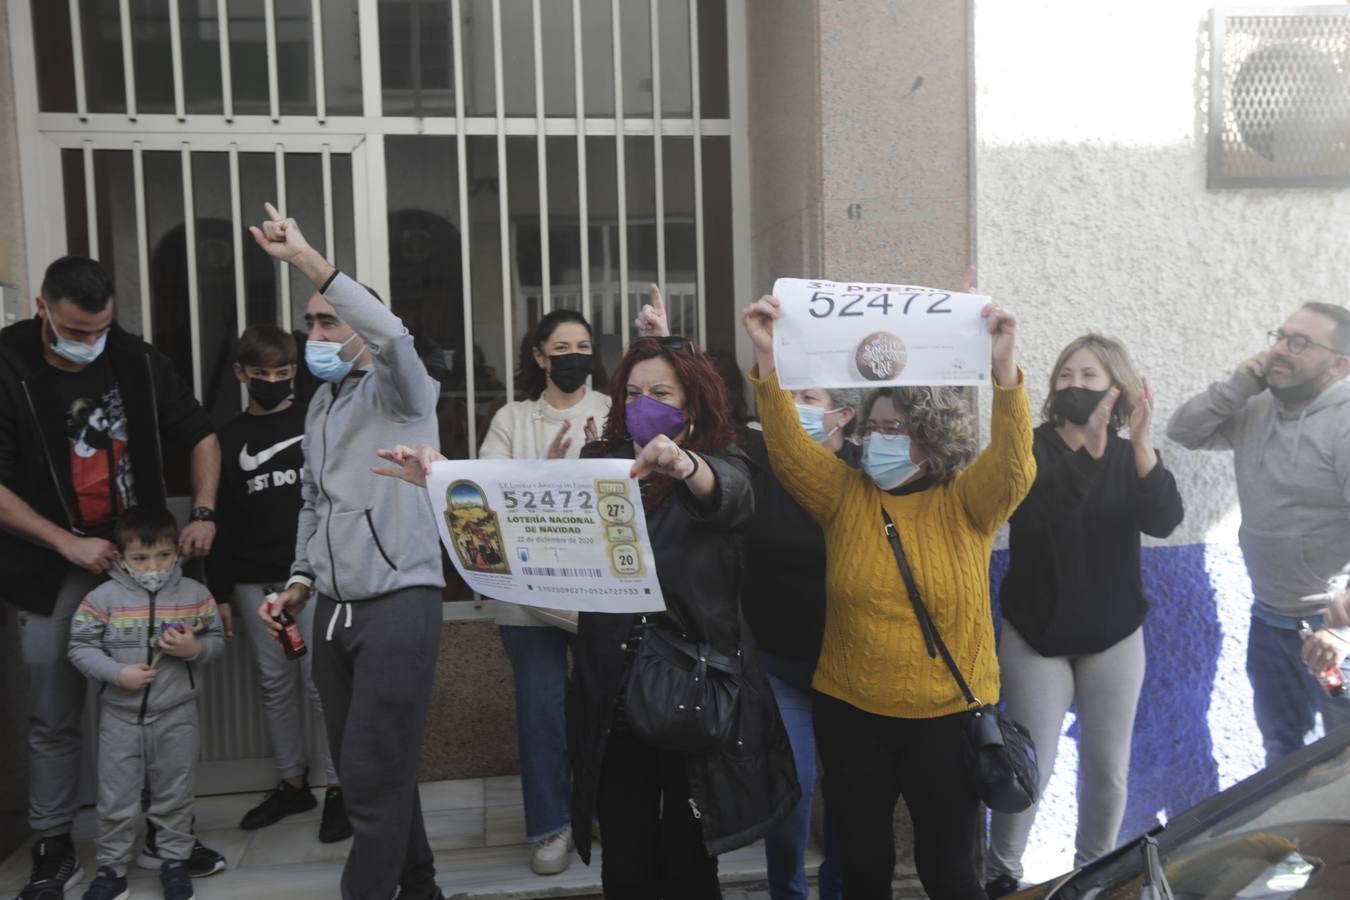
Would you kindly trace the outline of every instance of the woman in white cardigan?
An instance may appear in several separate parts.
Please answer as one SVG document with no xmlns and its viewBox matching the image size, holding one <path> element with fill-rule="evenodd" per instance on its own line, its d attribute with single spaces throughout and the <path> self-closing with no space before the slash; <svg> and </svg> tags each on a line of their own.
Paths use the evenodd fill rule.
<svg viewBox="0 0 1350 900">
<path fill-rule="evenodd" d="M 540 876 L 564 872 L 571 862 L 571 787 L 564 706 L 571 635 L 555 615 L 513 603 L 498 603 L 496 619 L 502 641 L 513 668 L 527 839 L 534 844 L 530 867 Z M 587 434 L 602 433 L 611 403 L 601 384 L 598 391 L 586 386 L 587 377 L 597 370 L 590 324 L 579 313 L 563 309 L 545 315 L 534 330 L 532 346 L 521 358 L 520 381 L 530 399 L 509 403 L 495 414 L 479 452 L 480 459 L 578 458 Z"/>
</svg>

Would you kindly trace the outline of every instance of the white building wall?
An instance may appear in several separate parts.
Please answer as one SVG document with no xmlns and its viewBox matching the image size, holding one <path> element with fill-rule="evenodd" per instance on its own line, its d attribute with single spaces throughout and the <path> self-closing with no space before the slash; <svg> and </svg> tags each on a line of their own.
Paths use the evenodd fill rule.
<svg viewBox="0 0 1350 900">
<path fill-rule="evenodd" d="M 1179 785 L 1196 793 L 1228 786 L 1262 764 L 1243 664 L 1250 589 L 1233 543 L 1238 519 L 1230 456 L 1183 452 L 1164 438 L 1165 423 L 1179 404 L 1266 346 L 1265 334 L 1306 299 L 1350 304 L 1350 190 L 1205 189 L 1208 4 L 1199 0 L 975 0 L 977 234 L 979 287 L 1020 314 L 1019 346 L 1035 410 L 1043 403 L 1053 360 L 1067 341 L 1090 329 L 1122 339 L 1158 396 L 1154 432 L 1162 457 L 1177 475 L 1187 510 L 1186 521 L 1164 546 L 1145 551 L 1145 574 L 1151 602 L 1149 677 L 1140 709 L 1126 828 L 1181 812 L 1158 799 Z M 1043 877 L 1068 867 L 1073 849 L 1077 741 L 1063 738 L 1058 767 L 1033 836 L 1027 878 Z M 1178 717 L 1194 726 L 1199 767 L 1168 755 L 1164 721 Z M 1199 690 L 1209 701 L 1175 709 L 1176 692 L 1197 679 L 1210 679 Z M 1299 6 L 1290 0 L 1268 0 L 1266 7 Z"/>
</svg>

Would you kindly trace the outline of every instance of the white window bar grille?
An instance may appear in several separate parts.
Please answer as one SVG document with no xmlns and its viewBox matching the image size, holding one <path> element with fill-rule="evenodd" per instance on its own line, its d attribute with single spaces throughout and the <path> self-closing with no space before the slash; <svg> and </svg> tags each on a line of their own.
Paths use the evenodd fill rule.
<svg viewBox="0 0 1350 900">
<path fill-rule="evenodd" d="M 94 145 L 92 141 L 85 141 L 82 150 L 82 159 L 85 189 L 85 203 L 87 238 L 90 258 L 99 258 L 99 245 L 97 203 L 97 193 L 94 182 L 95 176 L 95 168 Z"/>
<path fill-rule="evenodd" d="M 705 293 L 704 207 L 703 198 L 703 152 L 700 62 L 698 0 L 689 0 L 691 99 L 692 149 L 694 193 L 695 259 L 695 284 L 696 294 L 702 304 Z M 706 348 L 707 342 L 706 315 L 700 314 L 697 320 L 697 341 Z"/>
<path fill-rule="evenodd" d="M 135 141 L 132 146 L 134 202 L 137 233 L 137 267 L 140 292 L 141 325 L 143 339 L 148 342 L 153 341 L 153 324 L 149 270 L 148 226 L 147 220 L 143 147 L 141 141 Z"/>
<path fill-rule="evenodd" d="M 275 5 L 275 0 L 265 0 L 264 5 L 265 31 L 269 104 L 270 114 L 273 121 L 278 121 L 280 117 L 279 86 Z"/>
<path fill-rule="evenodd" d="M 285 157 L 286 153 L 285 145 L 277 143 L 274 148 L 276 196 L 273 202 L 282 215 L 288 215 L 288 204 Z M 281 327 L 289 332 L 292 328 L 291 283 L 288 267 L 283 266 L 280 270 L 280 298 L 279 302 Z"/>
<path fill-rule="evenodd" d="M 581 311 L 584 318 L 590 323 L 592 315 L 592 301 L 590 281 L 590 265 L 588 177 L 585 127 L 584 64 L 581 6 L 582 0 L 573 0 L 572 9 L 576 144 L 580 246 Z"/>
<path fill-rule="evenodd" d="M 132 23 L 130 11 L 130 0 L 119 0 L 119 14 L 123 62 L 126 111 L 126 118 L 134 121 L 137 117 L 137 104 Z"/>
<path fill-rule="evenodd" d="M 585 12 L 580 0 L 570 5 L 575 115 L 547 117 L 542 0 L 529 3 L 535 108 L 505 114 L 502 0 L 493 0 L 493 113 L 471 116 L 466 111 L 463 3 L 452 1 L 455 101 L 453 116 L 383 116 L 377 0 L 358 0 L 362 114 L 330 116 L 324 73 L 324 35 L 321 0 L 308 3 L 314 54 L 314 102 L 309 114 L 283 113 L 280 102 L 278 26 L 275 0 L 264 2 L 268 104 L 255 115 L 236 114 L 227 3 L 217 2 L 214 37 L 219 51 L 221 114 L 195 114 L 186 109 L 185 39 L 180 7 L 171 3 L 168 30 L 173 52 L 174 104 L 171 114 L 141 113 L 135 93 L 135 6 L 119 0 L 127 111 L 90 113 L 87 86 L 98 73 L 84 71 L 82 3 L 68 0 L 75 81 L 75 112 L 43 112 L 29 80 L 22 90 L 33 93 L 20 104 L 24 171 L 41 174 L 42 184 L 62 184 L 59 152 L 52 162 L 32 162 L 34 148 L 83 150 L 86 194 L 83 205 L 91 250 L 109 251 L 98 244 L 95 152 L 131 150 L 134 176 L 143 331 L 152 332 L 144 152 L 173 150 L 185 155 L 190 180 L 192 152 L 229 151 L 232 218 L 238 202 L 240 229 L 256 217 L 259 198 L 239 198 L 240 154 L 274 154 L 277 203 L 286 210 L 288 153 L 318 153 L 322 160 L 325 254 L 337 263 L 332 153 L 351 155 L 352 196 L 359 211 L 354 234 L 361 277 L 387 291 L 388 248 L 382 140 L 385 135 L 446 135 L 455 137 L 465 354 L 469 358 L 474 341 L 467 137 L 493 137 L 497 148 L 499 239 L 502 245 L 501 348 L 508 396 L 514 396 L 515 340 L 530 320 L 521 314 L 529 289 L 509 252 L 512 226 L 509 186 L 508 138 L 525 137 L 535 142 L 539 200 L 540 281 L 532 310 L 550 311 L 564 302 L 596 321 L 597 329 L 630 342 L 633 311 L 644 302 L 648 277 L 663 287 L 671 308 L 671 328 L 706 342 L 703 165 L 704 138 L 730 137 L 733 172 L 747 164 L 746 143 L 736 116 L 744 113 L 733 65 L 730 118 L 703 120 L 698 0 L 688 2 L 689 46 L 665 46 L 659 0 L 648 0 L 647 41 L 624 43 L 634 29 L 624 27 L 625 3 L 609 0 L 614 112 L 588 118 L 585 69 Z M 688 53 L 692 114 L 687 118 L 666 118 L 661 86 L 661 56 Z M 692 140 L 692 211 L 682 201 L 672 219 L 665 167 L 667 138 Z M 624 93 L 648 88 L 625 82 L 624 52 L 651 54 L 652 113 L 628 115 Z M 603 175 L 615 211 L 592 223 L 595 180 L 587 165 L 597 149 L 587 138 L 614 140 L 614 175 Z M 652 140 L 653 185 L 630 198 L 644 211 L 630 210 L 628 139 Z M 49 262 L 48 247 L 63 248 L 65 233 L 63 209 L 41 221 L 29 260 L 30 280 Z M 667 272 L 675 223 L 693 221 L 693 274 Z M 579 249 L 568 250 L 567 270 L 579 262 L 579 271 L 562 282 L 551 263 L 559 251 L 553 227 L 577 228 Z M 569 138 L 576 148 L 576 175 L 549 162 L 549 137 Z M 630 232 L 652 227 L 657 262 L 630 260 Z M 738 248 L 747 240 L 742 179 L 733 178 L 733 234 Z M 293 315 L 290 278 L 279 278 L 277 319 L 289 329 Z M 744 0 L 728 0 L 728 41 L 743 40 Z M 30 0 L 7 0 L 18 31 L 31 30 Z M 557 188 L 575 177 L 576 204 L 559 220 Z M 469 410 L 478 409 L 474 366 L 462 367 Z M 32 47 L 15 53 L 16 72 L 34 72 Z M 749 273 L 744 252 L 733 255 L 739 294 Z M 194 386 L 201 389 L 200 333 L 193 336 Z M 481 424 L 470 413 L 466 425 L 475 450 Z M 689 298 L 674 302 L 677 284 L 691 283 Z M 246 288 L 236 270 L 235 307 Z M 590 265 L 596 255 L 604 256 L 606 276 Z M 601 233 L 606 239 L 597 255 L 594 244 Z M 192 291 L 202 290 L 194 270 Z"/>
<path fill-rule="evenodd" d="M 68 0 L 68 13 L 71 27 L 72 47 L 72 59 L 74 71 L 76 102 L 76 114 L 82 121 L 88 118 L 86 83 L 84 67 L 83 34 L 79 0 Z M 28 10 L 24 9 L 24 19 L 29 20 Z M 13 35 L 21 33 L 14 30 L 11 34 L 11 41 L 14 41 Z M 12 15 L 9 20 L 15 21 Z M 32 73 L 36 78 L 36 71 Z"/>
<path fill-rule="evenodd" d="M 617 213 L 618 222 L 620 318 L 619 327 L 623 346 L 629 346 L 629 319 L 626 305 L 628 278 L 628 240 L 625 138 L 625 119 L 623 93 L 622 43 L 620 0 L 612 0 L 611 11 L 616 150 Z"/>
<path fill-rule="evenodd" d="M 512 257 L 508 250 L 512 245 L 510 230 L 509 183 L 507 159 L 505 101 L 503 70 L 503 49 L 501 14 L 501 0 L 492 0 L 493 65 L 497 132 L 496 137 L 499 218 L 500 262 L 503 347 L 504 351 L 506 398 L 514 398 L 514 373 L 513 318 L 511 284 Z M 466 345 L 466 369 L 473 365 L 472 348 Z"/>
<path fill-rule="evenodd" d="M 664 167 L 664 145 L 661 113 L 662 101 L 660 17 L 659 0 L 650 0 L 649 8 L 650 22 L 650 47 L 653 119 L 654 198 L 656 223 L 655 234 L 657 257 L 655 282 L 662 291 L 665 287 L 666 269 Z M 698 0 L 689 0 L 692 4 Z"/>
<path fill-rule="evenodd" d="M 229 188 L 231 212 L 233 265 L 235 286 L 236 332 L 240 335 L 247 326 L 246 289 L 245 281 L 241 184 L 239 165 L 239 151 L 237 143 L 231 143 L 228 150 L 229 176 Z M 247 385 L 241 382 L 239 389 L 241 406 L 247 406 L 248 400 Z"/>
<path fill-rule="evenodd" d="M 336 246 L 334 217 L 331 148 L 330 144 L 324 144 L 321 150 L 321 170 L 324 218 L 325 250 L 325 257 L 330 264 L 336 265 Z"/>
<path fill-rule="evenodd" d="M 223 118 L 228 123 L 234 119 L 232 71 L 230 54 L 228 8 L 227 0 L 217 0 L 217 30 L 220 64 Z"/>
<path fill-rule="evenodd" d="M 185 238 L 188 284 L 189 326 L 192 366 L 191 376 L 195 395 L 199 398 L 203 397 L 203 390 L 200 327 L 200 293 L 198 279 L 194 185 L 191 154 L 191 145 L 185 142 L 181 147 L 181 159 Z"/>
<path fill-rule="evenodd" d="M 540 314 L 546 314 L 552 310 L 550 254 L 550 238 L 546 122 L 545 115 L 542 36 L 540 0 L 531 0 L 535 99 L 536 155 L 540 228 L 540 251 L 543 295 Z"/>
<path fill-rule="evenodd" d="M 325 72 L 325 64 L 321 0 L 311 0 L 311 36 L 313 49 L 315 98 L 316 104 L 316 120 L 322 124 L 327 118 L 327 106 Z M 331 263 L 331 249 L 333 241 L 330 236 L 329 245 Z M 218 0 L 223 6 L 225 0 Z"/>
<path fill-rule="evenodd" d="M 463 22 L 460 0 L 452 0 L 452 24 L 454 96 L 456 132 L 456 166 L 461 266 L 461 283 L 464 337 L 463 345 L 466 358 L 464 364 L 466 400 L 466 418 L 469 458 L 478 458 L 477 424 L 474 401 L 476 397 L 476 375 L 473 363 L 474 323 L 472 296 L 471 246 L 465 117 L 464 83 Z"/>
<path fill-rule="evenodd" d="M 181 27 L 179 0 L 169 0 L 169 16 L 175 116 L 181 120 L 185 117 L 184 82 Z"/>
</svg>

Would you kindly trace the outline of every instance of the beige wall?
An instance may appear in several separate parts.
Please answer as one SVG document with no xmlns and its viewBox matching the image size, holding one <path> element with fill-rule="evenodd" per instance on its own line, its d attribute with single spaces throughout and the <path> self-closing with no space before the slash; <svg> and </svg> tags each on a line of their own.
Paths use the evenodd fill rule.
<svg viewBox="0 0 1350 900">
<path fill-rule="evenodd" d="M 930 3 L 917 0 L 747 0 L 752 267 L 754 293 L 768 291 L 775 277 L 814 275 L 835 278 L 914 281 L 934 285 L 955 285 L 972 257 L 972 227 L 970 15 L 969 3 Z"/>
<path fill-rule="evenodd" d="M 516 738 L 513 678 L 494 623 L 490 621 L 448 622 L 444 627 L 419 776 L 424 781 L 444 779 L 514 774 L 520 770 Z"/>
</svg>

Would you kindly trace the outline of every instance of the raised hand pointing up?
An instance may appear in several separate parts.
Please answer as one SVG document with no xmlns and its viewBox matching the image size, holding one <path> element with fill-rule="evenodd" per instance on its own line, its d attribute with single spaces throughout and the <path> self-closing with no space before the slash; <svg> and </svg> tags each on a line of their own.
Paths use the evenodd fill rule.
<svg viewBox="0 0 1350 900">
<path fill-rule="evenodd" d="M 272 203 L 268 202 L 263 205 L 268 217 L 260 226 L 250 226 L 250 232 L 259 246 L 271 257 L 294 266 L 304 273 L 317 286 L 322 286 L 335 271 L 333 266 L 307 242 L 295 219 L 283 216 Z"/>
</svg>

